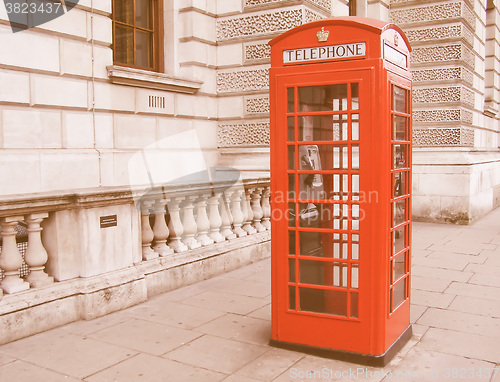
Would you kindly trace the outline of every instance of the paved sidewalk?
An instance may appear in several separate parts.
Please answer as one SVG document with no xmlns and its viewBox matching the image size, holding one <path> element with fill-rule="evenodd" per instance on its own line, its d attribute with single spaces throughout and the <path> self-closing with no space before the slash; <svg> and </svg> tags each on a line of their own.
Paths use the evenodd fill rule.
<svg viewBox="0 0 500 382">
<path fill-rule="evenodd" d="M 413 232 L 412 307 L 413 337 L 401 352 L 384 368 L 371 368 L 270 347 L 270 263 L 268 259 L 209 280 L 151 298 L 148 302 L 92 321 L 80 321 L 5 345 L 0 346 L 0 381 L 18 382 L 27 381 L 77 381 L 98 382 L 102 381 L 243 382 L 270 381 L 417 381 L 471 381 L 500 382 L 500 371 L 492 378 L 493 369 L 500 367 L 500 207 L 472 226 L 462 226 L 415 223 Z"/>
</svg>

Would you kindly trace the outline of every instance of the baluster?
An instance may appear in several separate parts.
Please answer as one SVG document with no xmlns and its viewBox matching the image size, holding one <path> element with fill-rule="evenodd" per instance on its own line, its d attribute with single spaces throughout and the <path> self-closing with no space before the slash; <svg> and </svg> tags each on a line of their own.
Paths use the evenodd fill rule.
<svg viewBox="0 0 500 382">
<path fill-rule="evenodd" d="M 267 229 L 261 224 L 261 220 L 263 216 L 263 211 L 260 202 L 261 198 L 262 188 L 256 188 L 251 195 L 251 204 L 253 215 L 253 225 L 257 231 L 259 233 L 264 231 Z"/>
<path fill-rule="evenodd" d="M 229 201 L 231 194 L 232 196 L 232 191 L 227 191 L 222 194 L 220 201 L 221 201 L 220 206 L 220 211 L 222 222 L 222 224 L 220 229 L 220 233 L 228 240 L 236 238 L 236 236 L 231 229 L 232 218 L 229 207 Z"/>
<path fill-rule="evenodd" d="M 243 201 L 243 211 L 245 218 L 244 225 L 243 223 L 242 229 L 246 231 L 250 236 L 250 234 L 254 234 L 257 232 L 255 228 L 251 225 L 253 220 L 253 212 L 252 212 L 250 200 L 251 200 L 251 194 L 254 188 L 250 188 L 245 190 L 245 193 Z"/>
<path fill-rule="evenodd" d="M 151 244 L 154 238 L 154 233 L 151 227 L 149 218 L 150 216 L 150 208 L 153 202 L 147 201 L 143 201 L 141 204 L 141 224 L 142 246 L 142 260 L 148 260 L 159 257 L 157 253 L 151 248 Z"/>
<path fill-rule="evenodd" d="M 170 248 L 166 243 L 170 233 L 165 219 L 166 215 L 165 204 L 168 202 L 164 199 L 158 199 L 155 203 L 153 209 L 154 214 L 155 218 L 153 227 L 154 239 L 154 251 L 163 257 L 174 253 L 173 249 Z"/>
<path fill-rule="evenodd" d="M 26 276 L 26 280 L 30 285 L 32 287 L 39 287 L 48 285 L 54 282 L 53 276 L 52 278 L 44 271 L 46 263 L 48 259 L 48 255 L 42 243 L 41 236 L 42 227 L 40 223 L 50 215 L 47 213 L 38 213 L 25 216 L 25 221 L 28 226 L 28 243 L 24 258 L 26 263 L 29 267 L 30 273 Z"/>
<path fill-rule="evenodd" d="M 238 189 L 234 191 L 231 201 L 232 206 L 231 211 L 233 218 L 233 228 L 234 226 L 233 232 L 239 237 L 247 236 L 247 232 L 241 228 L 242 224 L 244 221 L 244 217 L 243 213 L 241 209 L 241 195 L 244 191 Z"/>
<path fill-rule="evenodd" d="M 208 199 L 210 230 L 209 237 L 217 243 L 225 241 L 225 237 L 220 233 L 220 229 L 222 224 L 222 220 L 219 211 L 219 204 L 221 193 L 216 193 Z"/>
<path fill-rule="evenodd" d="M 29 289 L 30 285 L 19 276 L 19 270 L 24 262 L 17 246 L 15 226 L 24 218 L 21 216 L 10 217 L 2 218 L 0 222 L 2 229 L 2 250 L 0 254 L 0 268 L 4 270 L 4 278 L 0 284 L 0 288 L 2 288 L 5 293 L 14 293 Z"/>
<path fill-rule="evenodd" d="M 262 198 L 262 208 L 263 212 L 262 225 L 267 229 L 265 230 L 270 230 L 271 226 L 270 217 L 271 217 L 270 196 L 270 187 L 266 187 L 264 190 Z"/>
<path fill-rule="evenodd" d="M 196 221 L 194 217 L 194 201 L 196 198 L 196 196 L 187 196 L 184 203 L 183 208 L 183 216 L 182 223 L 184 230 L 182 237 L 182 241 L 189 249 L 193 249 L 201 247 L 201 244 L 196 241 L 195 237 L 197 230 L 197 226 Z"/>
<path fill-rule="evenodd" d="M 210 194 L 204 194 L 199 197 L 196 205 L 197 209 L 197 215 L 196 219 L 198 234 L 196 239 L 202 246 L 213 244 L 214 240 L 209 237 L 208 233 L 210 229 L 210 222 L 207 213 L 207 203 L 206 201 Z"/>
<path fill-rule="evenodd" d="M 184 198 L 182 197 L 178 197 L 172 198 L 168 201 L 168 210 L 170 217 L 169 221 L 168 226 L 170 233 L 170 237 L 169 246 L 177 253 L 183 252 L 188 250 L 188 248 L 181 240 L 182 235 L 184 230 L 180 217 L 180 209 L 179 205 Z"/>
</svg>

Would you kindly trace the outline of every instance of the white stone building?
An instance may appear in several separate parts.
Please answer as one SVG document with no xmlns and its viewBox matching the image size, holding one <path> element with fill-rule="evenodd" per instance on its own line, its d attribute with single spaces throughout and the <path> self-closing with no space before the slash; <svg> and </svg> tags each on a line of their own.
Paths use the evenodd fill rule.
<svg viewBox="0 0 500 382">
<path fill-rule="evenodd" d="M 269 246 L 269 100 L 268 96 L 269 40 L 290 28 L 318 19 L 352 14 L 394 22 L 404 29 L 412 44 L 414 145 L 413 158 L 413 218 L 466 224 L 500 205 L 499 103 L 500 99 L 500 19 L 496 0 L 419 1 L 385 0 L 159 0 L 142 1 L 79 0 L 73 9 L 50 21 L 28 28 L 33 22 L 29 13 L 18 12 L 13 25 L 7 3 L 0 4 L 0 222 L 2 229 L 0 316 L 5 325 L 25 317 L 24 304 L 30 300 L 30 318 L 15 330 L 1 335 L 0 343 L 80 318 L 91 318 L 142 301 L 155 294 L 266 256 Z M 197 178 L 181 185 L 174 182 L 185 175 L 202 173 L 212 167 L 220 167 L 214 178 L 226 180 L 218 187 Z M 241 171 L 240 181 L 235 184 L 231 168 Z M 26 252 L 25 265 L 15 245 Z M 165 204 L 170 214 L 165 221 Z M 28 239 L 21 239 L 27 227 Z"/>
</svg>

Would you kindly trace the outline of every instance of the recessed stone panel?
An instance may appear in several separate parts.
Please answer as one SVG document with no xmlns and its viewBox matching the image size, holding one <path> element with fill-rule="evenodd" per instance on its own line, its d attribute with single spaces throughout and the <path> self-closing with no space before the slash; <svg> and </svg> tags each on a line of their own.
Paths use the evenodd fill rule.
<svg viewBox="0 0 500 382">
<path fill-rule="evenodd" d="M 258 146 L 268 146 L 270 142 L 269 138 L 270 126 L 269 122 L 255 122 L 253 123 L 227 124 L 220 124 L 218 127 L 218 147 L 223 148 L 239 147 Z"/>
<path fill-rule="evenodd" d="M 466 128 L 456 127 L 458 128 L 441 128 L 419 129 L 414 129 L 413 134 L 413 144 L 416 146 L 474 146 L 474 130 Z"/>
<path fill-rule="evenodd" d="M 244 92 L 262 90 L 267 90 L 269 87 L 269 68 L 258 68 L 260 69 L 248 70 L 217 72 L 217 93 Z"/>
</svg>

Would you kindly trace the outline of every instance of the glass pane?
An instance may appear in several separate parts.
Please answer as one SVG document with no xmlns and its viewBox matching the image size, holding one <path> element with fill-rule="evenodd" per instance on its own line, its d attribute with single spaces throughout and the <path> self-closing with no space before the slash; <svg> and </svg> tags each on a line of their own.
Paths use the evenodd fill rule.
<svg viewBox="0 0 500 382">
<path fill-rule="evenodd" d="M 136 4 L 136 26 L 143 28 L 153 30 L 152 15 L 152 0 L 135 0 Z"/>
<path fill-rule="evenodd" d="M 347 110 L 347 84 L 340 84 L 336 85 L 328 85 L 320 86 L 300 87 L 298 88 L 299 102 L 299 112 L 330 111 Z"/>
<path fill-rule="evenodd" d="M 351 317 L 353 317 L 357 318 L 358 316 L 358 293 L 351 293 Z"/>
<path fill-rule="evenodd" d="M 363 218 L 359 215 L 364 212 L 362 211 L 360 211 L 360 206 L 356 204 L 353 204 L 351 207 L 351 229 L 354 230 L 359 230 L 359 226 L 360 218 Z"/>
<path fill-rule="evenodd" d="M 352 117 L 352 133 L 351 140 L 359 140 L 359 114 L 352 114 L 351 119 Z"/>
<path fill-rule="evenodd" d="M 397 281 L 406 274 L 406 251 L 395 258 L 392 262 L 392 276 L 391 283 L 393 283 Z"/>
<path fill-rule="evenodd" d="M 305 228 L 334 228 L 336 219 L 339 215 L 339 204 L 319 203 L 299 203 L 299 226 Z M 348 219 L 347 214 L 344 219 Z"/>
<path fill-rule="evenodd" d="M 359 168 L 359 146 L 355 145 L 353 145 L 352 148 L 352 167 L 350 167 L 354 170 L 358 170 Z"/>
<path fill-rule="evenodd" d="M 347 140 L 347 130 L 348 126 L 347 121 L 347 115 L 344 114 L 340 115 L 316 116 L 308 115 L 299 117 L 299 141 L 326 141 Z"/>
<path fill-rule="evenodd" d="M 333 258 L 342 259 L 348 259 L 349 255 L 348 246 L 348 236 L 349 235 L 345 234 L 334 233 L 333 236 Z"/>
<path fill-rule="evenodd" d="M 295 227 L 296 221 L 296 204 L 294 203 L 289 203 L 288 206 L 288 212 L 287 210 L 288 216 L 289 226 L 291 227 Z"/>
<path fill-rule="evenodd" d="M 299 174 L 299 193 L 298 198 L 301 200 L 326 200 L 333 199 L 334 195 L 335 195 L 333 187 L 333 174 L 323 174 L 312 173 L 308 174 Z"/>
<path fill-rule="evenodd" d="M 294 283 L 295 283 L 295 259 L 289 259 L 289 282 Z"/>
<path fill-rule="evenodd" d="M 352 235 L 351 246 L 351 256 L 352 260 L 359 260 L 359 235 L 355 234 L 356 235 Z"/>
<path fill-rule="evenodd" d="M 295 199 L 296 194 L 295 185 L 295 174 L 288 174 L 288 198 L 291 199 Z"/>
<path fill-rule="evenodd" d="M 406 113 L 407 111 L 407 105 L 406 100 L 407 94 L 407 90 L 399 87 L 398 86 L 394 86 L 393 110 L 397 112 Z"/>
<path fill-rule="evenodd" d="M 351 84 L 351 109 L 354 110 L 358 110 L 359 108 L 359 85 L 358 83 L 355 83 Z"/>
<path fill-rule="evenodd" d="M 359 270 L 357 265 L 353 264 L 351 268 L 351 288 L 355 289 L 359 288 Z"/>
<path fill-rule="evenodd" d="M 393 146 L 393 169 L 402 168 L 408 167 L 407 166 L 407 145 L 395 144 Z"/>
<path fill-rule="evenodd" d="M 408 226 L 404 226 L 400 228 L 399 228 L 392 232 L 393 251 L 392 254 L 394 255 L 406 248 L 407 244 L 406 233 L 406 227 Z"/>
<path fill-rule="evenodd" d="M 393 197 L 397 197 L 402 196 L 407 194 L 406 185 L 406 172 L 398 172 L 393 174 L 393 182 L 394 188 Z"/>
<path fill-rule="evenodd" d="M 393 130 L 394 130 L 393 134 L 393 139 L 399 141 L 407 141 L 408 139 L 406 132 L 406 123 L 408 118 L 407 117 L 397 116 L 393 116 Z"/>
<path fill-rule="evenodd" d="M 294 170 L 295 168 L 295 146 L 291 145 L 289 145 L 288 148 L 288 169 L 290 170 Z"/>
<path fill-rule="evenodd" d="M 321 234 L 317 232 L 299 232 L 299 236 L 300 254 L 302 256 L 306 256 L 323 257 L 324 253 L 321 240 Z"/>
<path fill-rule="evenodd" d="M 352 183 L 351 188 L 352 186 L 351 193 L 351 200 L 355 201 L 359 201 L 360 199 L 359 179 L 359 175 L 357 174 L 353 174 L 352 177 Z"/>
<path fill-rule="evenodd" d="M 301 311 L 306 311 L 336 315 L 341 316 L 347 316 L 347 291 L 338 291 L 303 288 L 299 288 L 299 303 Z"/>
<path fill-rule="evenodd" d="M 290 230 L 288 231 L 289 237 L 289 255 L 296 255 L 296 231 Z"/>
<path fill-rule="evenodd" d="M 292 113 L 294 110 L 294 88 L 287 88 L 287 103 L 288 107 L 287 108 L 287 112 Z"/>
<path fill-rule="evenodd" d="M 289 117 L 287 118 L 288 126 L 288 141 L 295 141 L 294 126 L 295 128 L 295 118 L 293 117 Z"/>
<path fill-rule="evenodd" d="M 294 310 L 295 310 L 295 292 L 296 288 L 293 286 L 289 286 L 288 291 L 289 289 L 289 309 Z"/>
<path fill-rule="evenodd" d="M 404 279 L 394 286 L 391 291 L 391 312 L 395 310 L 405 299 L 405 289 L 406 279 Z"/>
<path fill-rule="evenodd" d="M 149 32 L 143 32 L 136 30 L 136 65 L 142 67 L 153 68 L 153 48 L 152 50 L 153 42 L 153 34 Z"/>
<path fill-rule="evenodd" d="M 403 199 L 397 201 L 393 203 L 393 227 L 394 227 L 406 221 L 406 212 L 407 208 L 406 207 L 407 199 Z"/>
<path fill-rule="evenodd" d="M 348 156 L 348 146 L 346 145 L 336 145 L 334 146 L 333 147 L 333 165 L 332 169 L 348 169 L 349 167 Z"/>
<path fill-rule="evenodd" d="M 115 20 L 129 24 L 133 24 L 133 6 L 134 0 L 114 0 L 114 7 L 113 9 Z"/>
<path fill-rule="evenodd" d="M 333 115 L 333 135 L 332 140 L 348 140 L 348 119 L 347 114 L 341 114 L 339 115 Z"/>
<path fill-rule="evenodd" d="M 309 171 L 316 170 L 325 170 L 348 169 L 349 164 L 348 160 L 349 156 L 348 147 L 347 145 L 326 145 L 321 144 L 319 145 L 298 145 L 299 165 L 299 170 Z"/>
<path fill-rule="evenodd" d="M 134 65 L 134 29 L 130 27 L 127 27 L 116 25 L 115 30 L 115 43 L 114 47 L 115 61 L 123 64 Z"/>
</svg>

